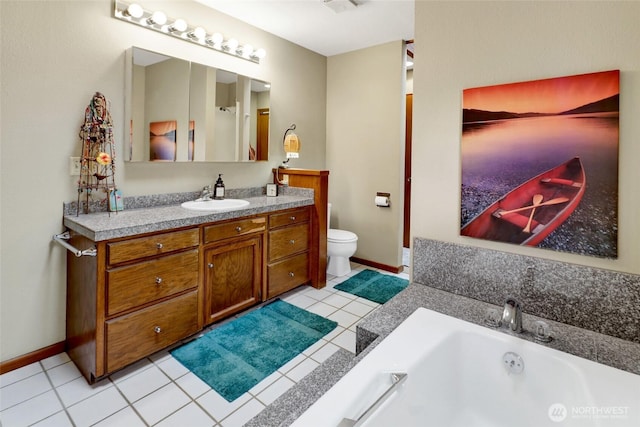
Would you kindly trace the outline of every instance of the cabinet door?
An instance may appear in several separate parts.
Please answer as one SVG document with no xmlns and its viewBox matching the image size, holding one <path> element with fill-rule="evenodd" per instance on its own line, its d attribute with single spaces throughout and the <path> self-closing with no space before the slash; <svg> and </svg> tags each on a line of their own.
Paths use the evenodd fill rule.
<svg viewBox="0 0 640 427">
<path fill-rule="evenodd" d="M 223 245 L 208 247 L 205 251 L 205 325 L 214 322 L 256 304 L 261 299 L 262 255 L 262 236 L 257 236 L 252 238 L 230 242 Z"/>
</svg>

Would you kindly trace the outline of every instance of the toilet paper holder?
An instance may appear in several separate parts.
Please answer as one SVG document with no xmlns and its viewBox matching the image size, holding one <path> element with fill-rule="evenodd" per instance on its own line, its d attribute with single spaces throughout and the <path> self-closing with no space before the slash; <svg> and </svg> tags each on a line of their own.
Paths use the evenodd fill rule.
<svg viewBox="0 0 640 427">
<path fill-rule="evenodd" d="M 375 205 L 379 207 L 390 207 L 390 193 L 382 192 L 377 192 L 376 194 L 375 201 Z"/>
</svg>

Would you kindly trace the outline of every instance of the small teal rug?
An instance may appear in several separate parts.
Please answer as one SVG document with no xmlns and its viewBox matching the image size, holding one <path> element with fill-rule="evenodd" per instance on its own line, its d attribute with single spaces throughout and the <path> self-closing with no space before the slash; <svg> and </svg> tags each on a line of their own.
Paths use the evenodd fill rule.
<svg viewBox="0 0 640 427">
<path fill-rule="evenodd" d="M 237 398 L 334 329 L 337 323 L 278 299 L 271 303 L 236 319 L 215 329 L 199 338 L 175 349 L 170 352 L 176 359 L 230 402 Z"/>
<path fill-rule="evenodd" d="M 372 270 L 366 269 L 334 287 L 334 289 L 353 294 L 358 296 L 380 304 L 385 303 L 409 285 L 409 281 L 398 277 L 384 274 Z"/>
</svg>

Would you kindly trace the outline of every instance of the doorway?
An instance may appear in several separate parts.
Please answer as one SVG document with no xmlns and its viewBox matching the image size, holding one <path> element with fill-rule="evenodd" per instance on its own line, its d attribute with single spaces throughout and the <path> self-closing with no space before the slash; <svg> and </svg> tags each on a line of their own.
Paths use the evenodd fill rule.
<svg viewBox="0 0 640 427">
<path fill-rule="evenodd" d="M 405 138 L 404 180 L 404 210 L 403 233 L 403 250 L 410 247 L 410 219 L 411 197 L 411 162 L 412 140 L 412 114 L 413 94 L 406 94 L 406 115 Z"/>
</svg>

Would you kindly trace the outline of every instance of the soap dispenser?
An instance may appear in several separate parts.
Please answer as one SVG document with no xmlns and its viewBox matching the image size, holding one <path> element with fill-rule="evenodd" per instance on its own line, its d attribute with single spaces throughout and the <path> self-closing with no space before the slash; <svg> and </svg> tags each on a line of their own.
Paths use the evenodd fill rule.
<svg viewBox="0 0 640 427">
<path fill-rule="evenodd" d="M 222 175 L 223 174 L 219 174 L 218 178 L 215 184 L 214 193 L 214 199 L 216 200 L 220 200 L 224 199 L 225 195 L 225 186 L 223 181 L 221 177 Z"/>
</svg>

